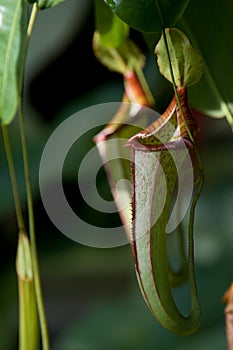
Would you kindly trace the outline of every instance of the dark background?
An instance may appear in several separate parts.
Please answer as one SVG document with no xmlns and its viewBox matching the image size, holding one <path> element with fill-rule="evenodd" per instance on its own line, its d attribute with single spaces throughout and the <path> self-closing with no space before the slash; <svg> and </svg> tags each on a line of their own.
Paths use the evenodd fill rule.
<svg viewBox="0 0 233 350">
<path fill-rule="evenodd" d="M 232 281 L 232 252 L 233 242 L 232 199 L 233 195 L 232 174 L 232 133 L 224 119 L 215 120 L 206 116 L 198 115 L 201 132 L 200 146 L 205 169 L 205 186 L 197 208 L 195 231 L 196 245 L 196 265 L 198 286 L 203 315 L 202 328 L 195 334 L 186 338 L 178 337 L 165 331 L 151 315 L 140 293 L 136 280 L 131 252 L 129 245 L 108 249 L 99 249 L 80 245 L 66 237 L 53 226 L 44 209 L 40 198 L 38 182 L 38 173 L 40 158 L 47 139 L 60 122 L 82 108 L 105 102 L 121 100 L 123 88 L 121 76 L 110 72 L 97 61 L 92 52 L 92 39 L 94 28 L 94 17 L 91 1 L 71 0 L 53 9 L 41 12 L 38 17 L 29 50 L 25 88 L 25 111 L 33 191 L 34 195 L 37 238 L 45 302 L 51 338 L 52 350 L 100 350 L 179 349 L 210 349 L 214 350 L 226 348 L 222 296 Z M 0 349 L 9 350 L 17 348 L 17 281 L 15 273 L 15 258 L 17 243 L 17 228 L 6 160 L 3 147 L 0 147 L 1 184 L 0 213 L 1 243 L 0 248 L 1 269 L 0 280 Z M 109 227 L 120 224 L 118 215 L 97 214 L 83 202 L 76 183 L 76 174 L 77 166 L 68 161 L 63 185 L 68 199 L 74 209 L 79 208 L 87 223 L 94 218 L 95 223 Z M 132 37 L 148 55 L 146 71 L 151 86 L 159 100 L 158 108 L 162 111 L 171 93 L 171 89 L 162 83 L 156 86 L 156 74 L 152 74 L 155 65 L 154 58 L 149 54 L 142 38 L 138 33 L 132 31 Z M 25 204 L 25 191 L 23 179 L 22 160 L 18 130 L 17 118 L 10 127 L 15 161 L 22 199 Z M 99 177 L 99 186 L 106 198 L 111 199 L 103 170 Z M 93 146 L 92 135 L 87 134 L 79 147 L 83 149 Z M 188 289 L 176 292 L 177 301 L 181 304 L 187 299 Z M 76 147 L 71 158 L 80 161 L 80 153 Z"/>
</svg>

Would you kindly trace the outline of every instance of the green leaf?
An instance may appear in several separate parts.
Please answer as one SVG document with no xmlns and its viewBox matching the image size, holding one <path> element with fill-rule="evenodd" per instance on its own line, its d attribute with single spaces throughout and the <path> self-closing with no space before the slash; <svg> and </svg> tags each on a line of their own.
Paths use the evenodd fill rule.
<svg viewBox="0 0 233 350">
<path fill-rule="evenodd" d="M 18 103 L 18 94 L 20 75 L 21 66 L 23 59 L 28 20 L 28 7 L 24 0 L 11 0 L 13 1 L 2 0 L 0 8 L 0 50 L 1 54 L 0 71 L 0 120 L 5 124 L 9 124 L 12 120 L 16 112 Z"/>
<path fill-rule="evenodd" d="M 127 24 L 122 21 L 119 17 L 115 15 L 105 3 L 101 0 L 95 0 L 95 23 L 96 29 L 99 33 L 101 42 L 104 46 L 113 47 L 115 48 L 123 44 L 128 37 L 129 33 L 129 28 Z"/>
<path fill-rule="evenodd" d="M 60 4 L 60 3 L 64 1 L 65 0 L 41 0 L 37 1 L 38 3 L 38 8 L 41 10 L 51 8 L 55 6 Z"/>
<path fill-rule="evenodd" d="M 189 2 L 189 0 L 104 0 L 112 10 L 115 13 L 124 21 L 130 26 L 144 32 L 154 32 L 161 31 L 162 28 L 174 26 L 180 18 Z"/>
<path fill-rule="evenodd" d="M 144 67 L 145 58 L 139 48 L 128 38 L 129 34 L 129 27 L 117 16 L 116 16 L 102 0 L 95 0 L 95 8 L 96 30 L 93 39 L 93 50 L 98 60 L 110 70 L 123 74 L 130 70 L 134 69 L 135 65 L 140 67 Z"/>
<path fill-rule="evenodd" d="M 202 75 L 202 61 L 200 56 L 196 50 L 190 44 L 188 38 L 179 30 L 170 28 L 165 30 L 168 48 L 166 46 L 163 34 L 155 49 L 155 53 L 158 59 L 158 64 L 161 74 L 172 83 L 172 79 L 170 70 L 170 66 L 167 49 L 169 50 L 169 53 L 175 81 L 177 87 L 187 87 L 196 84 L 200 79 Z"/>
<path fill-rule="evenodd" d="M 16 266 L 17 273 L 18 277 L 19 297 L 19 349 L 24 350 L 39 349 L 39 335 L 37 307 L 35 292 L 32 265 L 31 254 L 29 241 L 25 233 L 20 233 L 19 238 L 17 251 Z"/>
<path fill-rule="evenodd" d="M 233 30 L 233 6 L 230 0 L 223 1 L 201 0 L 191 1 L 179 25 L 189 38 L 191 42 L 199 51 L 203 59 L 204 71 L 203 77 L 199 83 L 190 89 L 190 102 L 193 107 L 210 116 L 219 118 L 225 116 L 233 129 L 233 90 L 232 86 L 233 68 L 232 60 L 233 54 L 232 36 Z"/>
<path fill-rule="evenodd" d="M 128 38 L 123 44 L 116 48 L 103 45 L 100 38 L 100 34 L 96 31 L 93 38 L 93 48 L 95 55 L 102 64 L 105 65 L 108 69 L 119 73 L 124 75 L 128 71 L 133 70 L 135 66 L 143 67 L 145 62 L 145 58 L 140 49 L 134 44 L 135 43 Z"/>
</svg>

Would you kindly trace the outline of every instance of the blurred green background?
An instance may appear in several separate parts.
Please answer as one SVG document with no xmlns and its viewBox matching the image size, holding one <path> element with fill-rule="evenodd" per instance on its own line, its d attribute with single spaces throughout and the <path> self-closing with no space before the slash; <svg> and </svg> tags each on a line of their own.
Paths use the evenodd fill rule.
<svg viewBox="0 0 233 350">
<path fill-rule="evenodd" d="M 45 301 L 51 338 L 52 350 L 125 350 L 202 349 L 221 350 L 226 348 L 224 317 L 224 306 L 221 302 L 221 298 L 233 279 L 233 221 L 232 217 L 233 197 L 233 164 L 232 159 L 233 149 L 232 132 L 223 118 L 219 120 L 199 115 L 198 120 L 201 127 L 201 135 L 200 146 L 205 169 L 205 186 L 197 208 L 195 231 L 196 247 L 196 262 L 197 279 L 203 318 L 200 330 L 194 335 L 184 338 L 173 335 L 163 329 L 151 315 L 140 293 L 134 271 L 133 260 L 129 246 L 109 249 L 99 249 L 83 246 L 70 240 L 59 232 L 49 220 L 41 202 L 38 184 L 38 173 L 40 158 L 48 137 L 60 122 L 78 110 L 96 104 L 111 101 L 119 101 L 123 91 L 121 76 L 109 72 L 97 62 L 92 51 L 92 37 L 94 29 L 94 21 L 92 1 L 70 0 L 51 10 L 39 13 L 29 50 L 25 88 L 25 109 L 33 190 L 34 194 L 38 247 Z M 0 349 L 12 350 L 17 348 L 18 307 L 17 300 L 17 282 L 15 274 L 15 258 L 17 243 L 17 230 L 11 189 L 3 145 L 1 140 L 0 155 L 1 187 L 0 204 L 0 221 L 1 235 L 0 256 L 1 262 L 0 285 Z M 80 160 L 80 154 L 77 148 L 66 165 L 64 176 L 64 186 L 66 194 L 73 206 L 81 207 L 82 216 L 88 221 L 88 215 L 95 216 L 103 225 L 110 226 L 112 222 L 119 223 L 118 215 L 104 215 L 100 217 L 82 202 L 76 181 L 77 173 L 77 165 Z M 159 107 L 163 109 L 171 93 L 162 79 L 158 85 L 153 56 L 149 57 L 146 72 L 149 82 L 160 102 Z M 10 130 L 21 195 L 25 204 L 25 192 L 23 178 L 22 157 L 18 132 L 17 118 L 11 125 Z M 179 305 L 187 301 L 188 288 L 181 288 L 175 293 Z M 87 134 L 81 141 L 80 149 L 84 150 L 93 146 L 92 135 Z M 99 185 L 106 197 L 110 196 L 104 173 L 99 178 Z M 133 31 L 132 35 L 141 47 L 146 50 L 143 39 Z"/>
</svg>

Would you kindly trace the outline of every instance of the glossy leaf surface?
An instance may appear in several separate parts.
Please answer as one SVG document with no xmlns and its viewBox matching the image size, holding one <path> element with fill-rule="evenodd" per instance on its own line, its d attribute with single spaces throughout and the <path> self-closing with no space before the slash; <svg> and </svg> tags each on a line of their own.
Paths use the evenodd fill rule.
<svg viewBox="0 0 233 350">
<path fill-rule="evenodd" d="M 104 0 L 115 13 L 124 21 L 130 26 L 144 32 L 154 32 L 161 31 L 162 28 L 174 26 L 179 19 L 182 15 L 186 7 L 190 0 L 122 0 Z"/>
<path fill-rule="evenodd" d="M 135 66 L 143 67 L 144 65 L 145 58 L 139 48 L 135 45 L 133 41 L 128 38 L 129 34 L 129 26 L 121 20 L 118 16 L 116 16 L 102 0 L 95 0 L 95 18 L 96 30 L 93 39 L 93 49 L 98 60 L 110 70 L 123 74 L 127 72 L 135 69 Z"/>
<path fill-rule="evenodd" d="M 128 25 L 112 12 L 108 6 L 101 0 L 95 0 L 95 26 L 100 36 L 101 41 L 104 46 L 113 47 L 115 48 L 123 44 L 128 37 L 129 33 L 129 29 Z"/>
<path fill-rule="evenodd" d="M 1 54 L 0 71 L 0 120 L 5 124 L 10 123 L 16 113 L 18 102 L 18 94 L 20 75 L 20 70 L 22 62 L 27 29 L 28 17 L 27 4 L 22 0 L 11 0 L 13 1 L 2 0 L 0 8 L 0 50 Z"/>
</svg>

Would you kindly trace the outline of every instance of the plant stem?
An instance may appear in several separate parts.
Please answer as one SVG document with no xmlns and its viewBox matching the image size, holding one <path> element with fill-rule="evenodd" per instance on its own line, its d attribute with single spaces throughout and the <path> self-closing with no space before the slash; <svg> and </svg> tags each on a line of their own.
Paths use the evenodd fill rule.
<svg viewBox="0 0 233 350">
<path fill-rule="evenodd" d="M 30 242 L 32 259 L 32 264 L 34 277 L 36 298 L 40 323 L 43 350 L 49 350 L 49 337 L 44 305 L 40 277 L 39 265 L 36 244 L 35 230 L 34 213 L 32 192 L 31 187 L 29 166 L 28 157 L 28 152 L 26 139 L 24 122 L 23 105 L 23 90 L 24 76 L 26 57 L 29 43 L 34 23 L 36 18 L 37 10 L 37 4 L 34 4 L 32 10 L 30 20 L 28 25 L 27 38 L 25 47 L 24 60 L 22 66 L 20 86 L 19 99 L 19 113 L 20 129 L 23 157 L 27 198 L 29 225 Z"/>
<path fill-rule="evenodd" d="M 14 198 L 15 208 L 18 226 L 20 232 L 24 232 L 25 231 L 25 227 L 20 200 L 19 192 L 17 182 L 15 170 L 12 153 L 9 137 L 8 131 L 6 126 L 2 124 L 2 129 L 4 145 L 6 153 L 9 170 L 11 181 L 13 194 Z"/>
<path fill-rule="evenodd" d="M 154 106 L 155 105 L 155 101 L 152 93 L 146 79 L 142 69 L 138 64 L 135 64 L 134 67 L 135 70 L 142 87 L 147 99 L 150 104 L 150 106 Z"/>
</svg>

